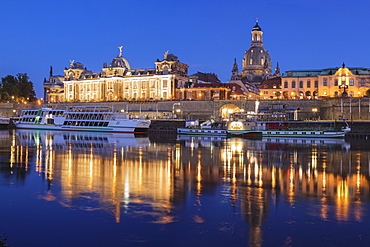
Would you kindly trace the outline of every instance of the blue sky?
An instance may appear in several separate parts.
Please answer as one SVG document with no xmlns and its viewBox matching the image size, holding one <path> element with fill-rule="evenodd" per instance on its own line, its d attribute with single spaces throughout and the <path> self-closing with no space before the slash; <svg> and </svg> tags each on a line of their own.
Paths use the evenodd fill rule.
<svg viewBox="0 0 370 247">
<path fill-rule="evenodd" d="M 178 56 L 179 60 L 189 65 L 189 75 L 198 71 L 216 73 L 223 82 L 229 79 L 235 57 L 240 68 L 245 49 L 249 50 L 251 38 L 250 32 L 257 17 L 264 34 L 264 46 L 270 53 L 274 68 L 278 61 L 282 71 L 297 69 L 317 69 L 341 66 L 343 62 L 349 67 L 370 67 L 370 52 L 369 48 L 370 32 L 370 1 L 364 0 L 281 0 L 277 1 L 269 0 L 233 0 L 223 1 L 189 0 L 185 1 L 173 0 L 113 0 L 109 1 L 91 0 L 70 0 L 56 1 L 36 0 L 32 1 L 20 0 L 0 0 L 0 77 L 22 73 L 27 73 L 34 84 L 37 97 L 42 97 L 42 88 L 43 78 L 49 76 L 49 67 L 53 66 L 53 74 L 63 74 L 63 68 L 69 66 L 70 59 L 83 63 L 89 70 L 100 71 L 103 63 L 109 63 L 118 53 L 118 46 L 123 45 L 123 55 L 129 62 L 132 68 L 153 68 L 155 60 L 163 57 L 163 53 L 167 50 Z"/>
</svg>

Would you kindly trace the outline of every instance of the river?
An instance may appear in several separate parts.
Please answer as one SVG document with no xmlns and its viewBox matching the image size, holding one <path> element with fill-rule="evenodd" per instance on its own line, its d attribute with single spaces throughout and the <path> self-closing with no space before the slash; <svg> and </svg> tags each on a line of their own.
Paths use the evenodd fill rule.
<svg viewBox="0 0 370 247">
<path fill-rule="evenodd" d="M 105 246 L 281 246 L 367 246 L 370 242 L 370 145 L 370 141 L 364 140 L 269 139 L 255 140 L 236 138 L 203 138 L 160 136 L 144 136 L 138 137 L 128 134 L 109 134 L 76 132 L 4 130 L 0 132 L 0 240 L 13 247 Z"/>
</svg>

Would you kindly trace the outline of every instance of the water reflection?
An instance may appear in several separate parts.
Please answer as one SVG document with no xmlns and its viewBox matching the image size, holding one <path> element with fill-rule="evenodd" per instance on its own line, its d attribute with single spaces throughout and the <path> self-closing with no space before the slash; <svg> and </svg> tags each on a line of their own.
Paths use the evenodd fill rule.
<svg viewBox="0 0 370 247">
<path fill-rule="evenodd" d="M 182 220 L 180 211 L 188 197 L 194 197 L 194 204 L 198 213 L 191 214 L 191 221 L 197 224 L 208 223 L 205 216 L 206 202 L 202 202 L 204 195 L 217 194 L 221 186 L 221 195 L 234 209 L 239 208 L 242 220 L 249 225 L 249 235 L 245 236 L 251 246 L 260 246 L 265 237 L 263 233 L 263 226 L 268 219 L 270 211 L 284 201 L 291 209 L 303 201 L 313 201 L 309 213 L 321 220 L 352 221 L 360 222 L 364 220 L 364 205 L 369 200 L 369 177 L 370 155 L 365 145 L 354 148 L 345 140 L 312 140 L 268 139 L 258 140 L 180 137 L 174 142 L 153 142 L 147 137 L 137 137 L 125 134 L 114 134 L 38 131 L 1 131 L 1 169 L 0 173 L 2 185 L 23 181 L 34 172 L 47 181 L 47 190 L 37 196 L 45 201 L 56 201 L 65 207 L 87 211 L 105 210 L 119 223 L 125 214 L 143 218 L 147 222 L 165 224 Z M 221 226 L 220 231 L 226 230 Z M 226 204 L 223 200 L 219 204 Z"/>
</svg>

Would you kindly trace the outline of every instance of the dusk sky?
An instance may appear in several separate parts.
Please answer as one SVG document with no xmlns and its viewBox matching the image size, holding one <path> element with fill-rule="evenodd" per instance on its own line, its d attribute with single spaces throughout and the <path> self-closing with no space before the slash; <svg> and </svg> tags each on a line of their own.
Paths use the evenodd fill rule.
<svg viewBox="0 0 370 247">
<path fill-rule="evenodd" d="M 184 1 L 168 0 L 120 0 L 103 1 L 97 0 L 71 0 L 55 1 L 37 0 L 33 1 L 17 0 L 1 0 L 0 11 L 0 77 L 22 73 L 27 73 L 34 84 L 37 97 L 43 97 L 43 79 L 49 75 L 49 69 L 52 65 L 54 74 L 62 75 L 64 67 L 68 67 L 71 59 L 82 63 L 91 71 L 101 71 L 103 63 L 108 63 L 119 54 L 118 46 L 124 46 L 123 55 L 133 68 L 154 68 L 154 63 L 157 58 L 162 59 L 166 50 L 178 56 L 180 61 L 189 65 L 189 74 L 199 72 L 209 72 L 217 74 L 223 83 L 230 79 L 233 62 L 235 57 L 241 71 L 241 63 L 245 50 L 249 49 L 251 41 L 251 30 L 257 18 L 262 29 L 264 46 L 270 53 L 274 69 L 278 61 L 282 72 L 297 69 L 321 69 L 331 67 L 340 67 L 343 62 L 349 67 L 370 67 L 370 1 L 366 0 L 281 0 L 277 1 L 269 0 L 234 0 L 222 1 L 188 0 Z"/>
</svg>

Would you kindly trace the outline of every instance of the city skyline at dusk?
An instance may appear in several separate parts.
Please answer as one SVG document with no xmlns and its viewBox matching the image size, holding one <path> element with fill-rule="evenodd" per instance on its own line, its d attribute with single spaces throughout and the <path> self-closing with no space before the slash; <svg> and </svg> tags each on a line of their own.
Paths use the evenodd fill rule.
<svg viewBox="0 0 370 247">
<path fill-rule="evenodd" d="M 2 36 L 0 43 L 0 77 L 22 73 L 27 73 L 34 86 L 38 98 L 43 97 L 43 79 L 48 77 L 51 65 L 54 74 L 62 75 L 64 68 L 69 66 L 70 59 L 83 63 L 89 70 L 100 71 L 104 62 L 108 63 L 119 53 L 118 46 L 123 46 L 123 55 L 129 62 L 132 68 L 152 68 L 156 59 L 161 59 L 165 51 L 175 54 L 181 62 L 189 65 L 189 75 L 199 71 L 217 74 L 221 81 L 225 82 L 230 78 L 233 63 L 235 58 L 240 70 L 244 52 L 249 49 L 251 41 L 251 30 L 257 18 L 262 29 L 264 48 L 270 52 L 273 70 L 278 62 L 282 71 L 300 69 L 322 69 L 330 67 L 340 67 L 344 62 L 347 67 L 369 67 L 367 43 L 369 33 L 367 29 L 369 2 L 362 0 L 354 2 L 344 1 L 295 1 L 291 0 L 250 2 L 235 0 L 226 2 L 218 0 L 212 2 L 191 0 L 185 2 L 167 1 L 149 1 L 145 0 L 132 2 L 112 1 L 108 4 L 102 1 L 74 1 L 52 2 L 42 0 L 35 2 L 18 1 L 4 2 L 0 11 L 0 29 Z"/>
</svg>

